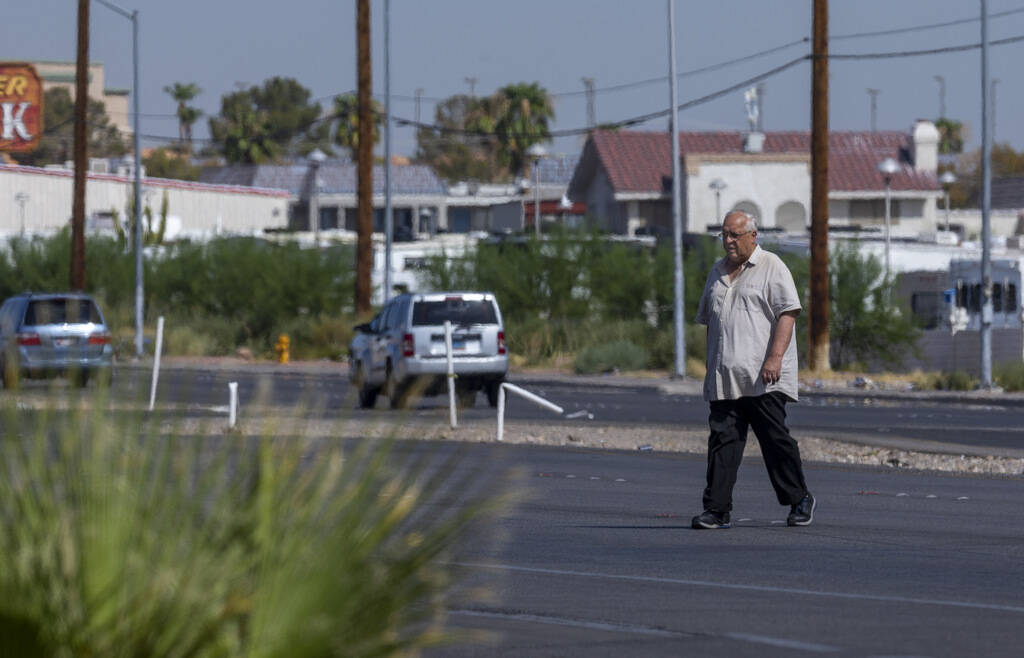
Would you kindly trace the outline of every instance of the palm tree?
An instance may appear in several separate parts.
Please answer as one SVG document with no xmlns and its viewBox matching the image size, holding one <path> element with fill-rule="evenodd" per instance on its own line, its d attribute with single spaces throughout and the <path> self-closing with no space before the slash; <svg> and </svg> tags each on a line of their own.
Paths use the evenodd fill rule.
<svg viewBox="0 0 1024 658">
<path fill-rule="evenodd" d="M 334 143 L 348 150 L 353 161 L 357 159 L 359 140 L 359 114 L 358 99 L 354 92 L 334 97 L 334 115 L 336 119 L 336 127 L 334 139 Z M 370 104 L 373 121 L 373 144 L 378 143 L 380 136 L 380 126 L 383 120 L 383 110 L 378 102 L 374 101 Z"/>
<path fill-rule="evenodd" d="M 510 171 L 526 176 L 526 166 L 528 162 L 527 151 L 532 144 L 550 140 L 549 120 L 554 118 L 553 104 L 549 93 L 537 83 L 519 83 L 505 86 L 497 91 L 492 98 L 495 105 L 493 115 L 496 119 L 495 130 L 503 157 L 507 161 Z"/>
<path fill-rule="evenodd" d="M 177 103 L 176 113 L 179 121 L 179 141 L 187 145 L 191 151 L 192 126 L 202 114 L 201 110 L 187 105 L 187 103 L 196 97 L 202 90 L 194 83 L 176 83 L 164 87 L 164 91 L 170 95 Z"/>
</svg>

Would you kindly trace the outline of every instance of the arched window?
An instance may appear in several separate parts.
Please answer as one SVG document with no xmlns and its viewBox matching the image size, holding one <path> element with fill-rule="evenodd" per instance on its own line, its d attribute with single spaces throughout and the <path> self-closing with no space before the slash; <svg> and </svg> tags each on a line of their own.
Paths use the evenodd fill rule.
<svg viewBox="0 0 1024 658">
<path fill-rule="evenodd" d="M 803 205 L 796 201 L 789 201 L 780 205 L 775 212 L 775 226 L 787 232 L 800 233 L 805 232 L 807 225 L 807 214 Z"/>
<path fill-rule="evenodd" d="M 745 200 L 735 204 L 731 210 L 736 210 L 744 212 L 753 217 L 756 223 L 759 228 L 765 224 L 759 208 L 753 201 Z"/>
</svg>

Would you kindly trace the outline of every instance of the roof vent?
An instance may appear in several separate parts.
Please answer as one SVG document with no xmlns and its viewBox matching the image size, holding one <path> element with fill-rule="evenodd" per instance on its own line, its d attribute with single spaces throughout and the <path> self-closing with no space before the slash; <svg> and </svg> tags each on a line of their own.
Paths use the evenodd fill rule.
<svg viewBox="0 0 1024 658">
<path fill-rule="evenodd" d="M 745 137 L 743 147 L 745 153 L 762 153 L 765 137 L 764 133 L 760 132 L 750 132 Z"/>
</svg>

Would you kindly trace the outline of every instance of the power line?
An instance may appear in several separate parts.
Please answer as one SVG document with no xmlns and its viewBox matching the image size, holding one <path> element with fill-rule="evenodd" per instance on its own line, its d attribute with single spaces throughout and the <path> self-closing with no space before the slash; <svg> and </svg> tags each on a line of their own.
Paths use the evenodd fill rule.
<svg viewBox="0 0 1024 658">
<path fill-rule="evenodd" d="M 855 60 L 880 59 L 922 56 L 967 51 L 981 48 L 981 43 L 976 43 L 921 50 L 850 54 L 829 54 L 828 59 L 833 60 Z M 1017 36 L 988 42 L 990 46 L 1004 45 L 1024 41 L 1024 35 Z"/>
<path fill-rule="evenodd" d="M 830 35 L 832 41 L 866 37 L 883 36 L 928 30 L 980 21 L 980 16 L 972 16 L 974 17 L 917 26 L 906 27 L 870 32 L 853 33 L 841 35 Z M 1016 9 L 992 13 L 988 15 L 988 19 L 1003 17 L 1024 12 L 1024 8 Z"/>
</svg>

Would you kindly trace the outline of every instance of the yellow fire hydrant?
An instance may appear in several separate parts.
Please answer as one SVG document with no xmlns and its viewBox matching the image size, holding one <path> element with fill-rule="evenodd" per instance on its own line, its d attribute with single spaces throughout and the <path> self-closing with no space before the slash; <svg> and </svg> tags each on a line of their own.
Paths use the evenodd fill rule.
<svg viewBox="0 0 1024 658">
<path fill-rule="evenodd" d="M 290 354 L 290 340 L 287 334 L 280 334 L 274 348 L 278 355 L 279 363 L 286 364 L 289 362 Z"/>
</svg>

